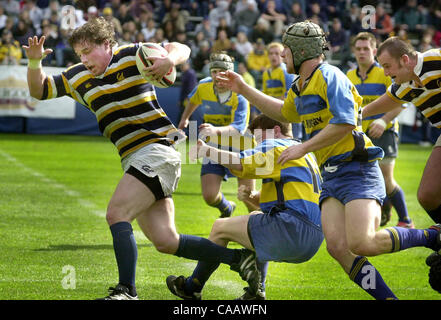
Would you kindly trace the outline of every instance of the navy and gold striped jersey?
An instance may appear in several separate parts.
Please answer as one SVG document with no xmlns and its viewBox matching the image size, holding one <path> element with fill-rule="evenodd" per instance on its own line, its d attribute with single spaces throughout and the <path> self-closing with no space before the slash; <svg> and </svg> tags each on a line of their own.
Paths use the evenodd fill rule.
<svg viewBox="0 0 441 320">
<path fill-rule="evenodd" d="M 317 225 L 321 225 L 319 202 L 319 196 L 321 189 L 321 178 L 319 169 L 313 154 L 308 154 L 299 159 L 287 161 L 284 165 L 277 163 L 280 155 L 286 148 L 298 143 L 294 140 L 290 139 L 266 139 L 254 148 L 241 152 L 240 157 L 243 170 L 239 172 L 231 169 L 232 173 L 238 177 L 252 179 L 262 179 L 262 186 L 260 194 L 260 208 L 265 213 L 269 213 L 274 206 L 280 209 L 289 208 L 304 215 L 312 222 Z"/>
<path fill-rule="evenodd" d="M 44 84 L 44 93 L 42 99 L 48 99 L 68 95 L 95 113 L 100 130 L 105 137 L 109 138 L 116 147 L 122 158 L 148 144 L 161 141 L 174 142 L 166 136 L 178 131 L 158 103 L 155 88 L 142 77 L 137 68 L 135 58 L 139 43 L 122 46 L 114 49 L 112 58 L 104 74 L 95 78 L 82 63 L 77 64 L 68 68 L 59 75 L 48 76 Z"/>
<path fill-rule="evenodd" d="M 417 86 L 412 82 L 408 82 L 401 84 L 392 84 L 387 91 L 388 96 L 399 103 L 408 102 L 413 103 L 432 124 L 437 128 L 441 128 L 441 49 L 432 49 L 423 53 L 417 52 L 417 63 L 414 69 L 415 74 L 417 75 L 423 84 L 422 88 Z"/>
<path fill-rule="evenodd" d="M 273 97 L 280 98 L 284 98 L 286 95 L 286 93 L 291 86 L 294 76 L 286 71 L 286 66 L 283 62 L 281 65 L 273 70 L 269 69 L 263 72 L 262 77 L 262 92 Z"/>
<path fill-rule="evenodd" d="M 355 86 L 358 92 L 363 98 L 362 107 L 363 107 L 375 100 L 385 93 L 387 89 L 392 83 L 392 79 L 384 74 L 383 68 L 375 61 L 367 71 L 366 79 L 362 79 L 359 73 L 359 68 L 348 70 L 347 75 L 350 80 Z M 365 133 L 373 121 L 382 117 L 385 114 L 383 113 L 361 119 L 362 121 L 362 129 Z M 386 125 L 385 130 L 389 130 L 398 134 L 398 122 L 396 118 Z"/>
<path fill-rule="evenodd" d="M 344 161 L 374 161 L 382 158 L 384 153 L 381 148 L 374 146 L 372 142 L 362 130 L 361 125 L 361 110 L 362 98 L 355 87 L 341 70 L 334 66 L 324 63 L 320 63 L 305 82 L 304 89 L 300 92 L 300 77 L 296 78 L 288 93 L 281 111 L 285 118 L 291 122 L 302 122 L 308 138 L 312 138 L 329 124 L 350 124 L 356 126 L 352 133 L 347 135 L 335 144 L 323 148 L 314 152 L 320 166 L 330 163 L 334 164 Z"/>
</svg>

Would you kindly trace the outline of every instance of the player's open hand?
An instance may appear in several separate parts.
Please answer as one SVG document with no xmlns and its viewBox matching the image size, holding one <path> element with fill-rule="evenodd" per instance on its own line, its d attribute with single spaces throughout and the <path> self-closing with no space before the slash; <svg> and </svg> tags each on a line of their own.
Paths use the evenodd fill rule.
<svg viewBox="0 0 441 320">
<path fill-rule="evenodd" d="M 200 139 L 205 140 L 207 137 L 212 136 L 219 135 L 219 129 L 212 125 L 213 124 L 206 123 L 202 123 L 199 127 L 199 135 Z"/>
<path fill-rule="evenodd" d="M 277 162 L 282 165 L 286 163 L 286 162 L 290 160 L 294 160 L 298 159 L 302 157 L 307 153 L 304 148 L 302 144 L 296 144 L 298 145 L 293 145 L 284 150 L 279 157 Z"/>
<path fill-rule="evenodd" d="M 240 93 L 240 91 L 245 83 L 241 75 L 233 71 L 228 70 L 223 72 L 219 72 L 217 76 L 216 77 L 216 85 L 220 87 L 220 88 L 224 88 L 228 89 L 237 93 Z"/>
<path fill-rule="evenodd" d="M 39 40 L 37 36 L 33 36 L 35 37 L 29 37 L 28 40 L 28 46 L 24 45 L 22 47 L 24 50 L 28 59 L 42 60 L 44 57 L 53 52 L 53 50 L 51 49 L 44 49 L 45 36 L 41 36 Z"/>
</svg>

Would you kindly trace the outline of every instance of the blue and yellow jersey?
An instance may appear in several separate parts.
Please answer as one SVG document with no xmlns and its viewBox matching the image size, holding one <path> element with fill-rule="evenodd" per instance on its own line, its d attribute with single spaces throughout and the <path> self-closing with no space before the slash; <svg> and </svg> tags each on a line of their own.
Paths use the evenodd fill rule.
<svg viewBox="0 0 441 320">
<path fill-rule="evenodd" d="M 299 159 L 287 161 L 283 166 L 277 163 L 280 154 L 287 148 L 299 142 L 291 139 L 267 139 L 253 149 L 248 150 L 241 152 L 240 157 L 243 170 L 240 172 L 233 170 L 230 171 L 238 177 L 252 179 L 262 179 L 262 186 L 260 196 L 260 207 L 263 212 L 268 213 L 274 207 L 281 209 L 288 208 L 296 211 L 304 215 L 312 222 L 317 225 L 321 225 L 319 202 L 319 197 L 321 189 L 321 181 L 320 170 L 316 162 L 313 154 L 308 154 Z"/>
<path fill-rule="evenodd" d="M 262 92 L 270 96 L 278 98 L 284 98 L 292 83 L 294 78 L 294 75 L 287 73 L 286 66 L 283 62 L 281 65 L 273 70 L 269 69 L 263 72 L 262 79 Z"/>
<path fill-rule="evenodd" d="M 224 103 L 220 103 L 217 95 L 214 90 L 214 84 L 211 77 L 208 77 L 201 80 L 188 96 L 190 104 L 198 105 L 202 110 L 203 116 L 203 122 L 211 124 L 215 126 L 231 126 L 237 130 L 241 135 L 244 135 L 249 121 L 250 113 L 250 104 L 243 96 L 231 91 L 231 97 Z M 231 137 L 221 142 L 221 136 L 218 142 L 219 146 L 230 147 L 229 150 L 238 152 L 245 149 L 247 146 L 252 148 L 253 143 L 243 145 L 243 136 L 241 142 L 232 142 Z M 231 149 L 232 145 L 239 146 L 235 143 L 239 143 L 241 147 Z"/>
<path fill-rule="evenodd" d="M 362 98 L 355 87 L 340 69 L 326 63 L 319 64 L 306 81 L 302 91 L 300 93 L 300 77 L 297 77 L 288 93 L 281 111 L 285 118 L 291 122 L 302 122 L 308 138 L 312 138 L 329 124 L 350 124 L 356 126 L 352 133 L 347 135 L 335 144 L 328 146 L 314 152 L 320 166 L 330 163 L 335 164 L 342 161 L 373 161 L 383 158 L 383 149 L 375 146 L 362 130 L 361 125 L 361 110 Z"/>
<path fill-rule="evenodd" d="M 417 87 L 414 83 L 410 82 L 399 84 L 394 83 L 388 88 L 387 93 L 392 99 L 400 103 L 410 102 L 414 104 L 429 121 L 437 128 L 441 128 L 441 49 L 433 49 L 425 51 L 424 53 L 417 53 L 417 63 L 414 69 L 415 74 L 419 77 L 424 87 Z"/>
<path fill-rule="evenodd" d="M 350 80 L 355 86 L 360 95 L 363 97 L 362 107 L 363 107 L 375 100 L 385 93 L 387 89 L 392 83 L 391 77 L 385 75 L 382 67 L 375 61 L 367 71 L 367 75 L 366 79 L 362 79 L 359 73 L 359 68 L 347 71 L 347 75 Z M 365 133 L 373 121 L 382 117 L 385 113 L 382 113 L 362 119 L 362 129 Z M 398 134 L 398 122 L 396 118 L 387 125 L 385 130 L 390 130 Z"/>
<path fill-rule="evenodd" d="M 95 78 L 83 64 L 77 64 L 54 76 L 48 76 L 44 84 L 44 91 L 42 99 L 49 99 L 64 96 L 69 96 L 85 106 L 95 113 L 100 130 L 116 147 L 122 158 L 146 145 L 163 140 L 173 143 L 173 141 L 166 136 L 178 131 L 158 103 L 155 88 L 141 76 L 136 66 L 135 57 L 139 44 L 131 44 L 114 49 L 113 56 L 104 74 Z"/>
</svg>

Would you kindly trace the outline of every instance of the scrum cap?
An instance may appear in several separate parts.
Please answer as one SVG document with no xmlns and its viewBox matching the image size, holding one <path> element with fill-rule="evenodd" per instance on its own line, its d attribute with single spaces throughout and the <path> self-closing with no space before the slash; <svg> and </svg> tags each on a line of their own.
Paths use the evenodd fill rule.
<svg viewBox="0 0 441 320">
<path fill-rule="evenodd" d="M 289 26 L 283 35 L 282 39 L 282 43 L 291 49 L 295 70 L 298 72 L 302 63 L 307 60 L 315 58 L 321 55 L 324 51 L 328 49 L 324 32 L 317 24 L 316 24 L 307 20 L 301 22 L 295 23 Z"/>
<path fill-rule="evenodd" d="M 218 68 L 218 69 L 229 70 L 233 71 L 234 69 L 234 61 L 232 57 L 225 53 L 212 53 L 210 56 L 210 63 L 209 68 L 210 70 Z"/>
</svg>

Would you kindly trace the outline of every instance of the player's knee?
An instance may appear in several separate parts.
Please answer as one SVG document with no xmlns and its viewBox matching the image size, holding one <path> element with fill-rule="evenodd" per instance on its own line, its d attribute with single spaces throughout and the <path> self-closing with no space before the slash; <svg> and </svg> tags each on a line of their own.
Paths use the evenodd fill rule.
<svg viewBox="0 0 441 320">
<path fill-rule="evenodd" d="M 433 210 L 440 206 L 440 201 L 435 193 L 430 191 L 419 188 L 417 194 L 417 198 L 420 204 L 424 209 L 429 210 Z"/>
<path fill-rule="evenodd" d="M 211 241 L 215 241 L 214 240 L 223 238 L 225 230 L 225 223 L 224 219 L 217 219 L 213 224 L 209 237 Z"/>
<path fill-rule="evenodd" d="M 327 239 L 326 243 L 326 247 L 328 252 L 332 257 L 338 261 L 347 254 L 348 249 L 344 242 L 335 240 L 335 241 Z"/>
<path fill-rule="evenodd" d="M 172 238 L 168 237 L 161 237 L 161 238 L 153 240 L 153 244 L 158 252 L 168 254 L 174 254 L 176 251 L 178 247 L 178 242 L 174 241 L 173 240 Z"/>
<path fill-rule="evenodd" d="M 109 205 L 107 209 L 106 216 L 106 220 L 109 226 L 110 226 L 118 222 L 122 221 L 122 216 L 121 211 L 118 207 Z"/>
<path fill-rule="evenodd" d="M 205 193 L 203 195 L 204 200 L 208 205 L 212 206 L 216 204 L 217 201 L 218 203 L 218 196 L 217 194 Z"/>
<path fill-rule="evenodd" d="M 365 240 L 360 240 L 358 241 L 352 241 L 348 243 L 349 250 L 354 254 L 360 256 L 374 256 L 378 254 L 378 253 L 372 245 L 373 242 L 363 241 Z"/>
</svg>

